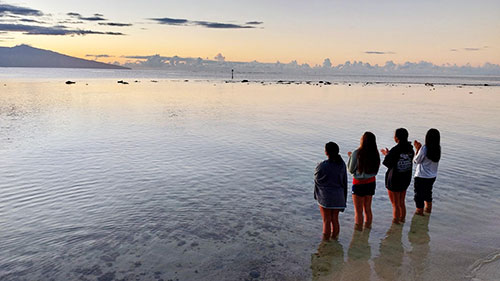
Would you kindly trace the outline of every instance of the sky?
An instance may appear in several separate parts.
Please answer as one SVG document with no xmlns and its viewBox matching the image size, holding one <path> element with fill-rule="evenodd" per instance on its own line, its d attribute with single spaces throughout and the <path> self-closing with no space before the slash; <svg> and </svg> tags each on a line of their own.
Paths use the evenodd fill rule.
<svg viewBox="0 0 500 281">
<path fill-rule="evenodd" d="M 230 61 L 289 62 L 296 59 L 299 63 L 320 64 L 328 57 L 334 65 L 356 60 L 379 65 L 391 60 L 397 63 L 427 61 L 435 64 L 480 65 L 487 63 L 500 64 L 500 0 L 463 1 L 419 0 L 378 1 L 286 0 L 218 0 L 214 1 L 202 0 L 164 1 L 100 0 L 0 0 L 0 46 L 12 46 L 25 44 L 74 56 L 108 62 L 126 62 L 125 56 L 142 56 L 158 54 L 166 56 L 197 57 L 213 59 L 219 52 Z"/>
</svg>

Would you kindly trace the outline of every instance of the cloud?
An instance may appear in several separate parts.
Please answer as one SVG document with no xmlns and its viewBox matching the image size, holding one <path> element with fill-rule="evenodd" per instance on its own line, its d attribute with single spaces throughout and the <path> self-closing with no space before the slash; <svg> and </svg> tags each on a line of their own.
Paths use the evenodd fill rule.
<svg viewBox="0 0 500 281">
<path fill-rule="evenodd" d="M 470 51 L 474 52 L 477 51 L 481 51 L 485 49 L 489 48 L 489 46 L 484 46 L 482 47 L 468 47 L 459 49 L 455 48 L 450 49 L 450 51 L 455 52 L 457 52 L 461 50 L 466 51 Z"/>
<path fill-rule="evenodd" d="M 216 61 L 223 62 L 225 61 L 225 57 L 220 53 L 218 53 L 214 58 Z"/>
<path fill-rule="evenodd" d="M 65 20 L 49 14 L 45 14 L 39 10 L 19 6 L 4 4 L 0 1 L 0 18 L 3 20 L 0 23 L 0 32 L 19 32 L 28 35 L 85 35 L 89 34 L 106 35 L 113 35 L 117 36 L 126 34 L 119 32 L 102 31 L 70 27 L 60 24 L 67 24 L 72 25 L 87 22 L 97 22 L 101 25 L 119 27 L 124 27 L 133 25 L 127 23 L 109 22 L 101 23 L 108 20 L 102 14 L 96 13 L 92 16 L 86 17 L 76 12 L 70 12 L 65 14 L 71 18 Z"/>
<path fill-rule="evenodd" d="M 11 5 L 5 4 L 1 4 L 0 2 L 0 16 L 6 15 L 8 14 L 15 15 L 36 16 L 41 16 L 44 14 L 39 10 Z"/>
<path fill-rule="evenodd" d="M 202 26 L 207 28 L 226 29 L 240 29 L 255 28 L 254 26 L 246 25 L 233 24 L 223 23 L 214 22 L 198 21 L 194 21 L 195 25 L 197 25 Z"/>
<path fill-rule="evenodd" d="M 105 54 L 100 54 L 96 55 L 90 54 L 86 54 L 86 57 L 93 57 L 97 59 L 98 58 L 108 58 L 113 57 L 113 56 Z"/>
<path fill-rule="evenodd" d="M 64 20 L 65 21 L 60 21 L 57 23 L 62 24 L 81 24 L 85 22 L 81 21 L 78 21 Z"/>
<path fill-rule="evenodd" d="M 76 18 L 80 20 L 89 21 L 104 21 L 108 20 L 104 18 L 102 14 L 99 14 L 97 13 L 92 16 L 88 17 L 85 17 L 78 13 L 72 12 L 70 12 L 65 15 L 67 15 Z"/>
<path fill-rule="evenodd" d="M 153 56 L 147 56 L 133 55 L 131 56 L 122 56 L 123 58 L 134 59 L 147 59 Z"/>
<path fill-rule="evenodd" d="M 170 25 L 187 25 L 190 21 L 186 19 L 182 19 L 166 18 L 151 18 L 151 20 L 153 20 L 161 24 Z"/>
<path fill-rule="evenodd" d="M 382 55 L 389 54 L 395 54 L 395 52 L 389 51 L 366 51 L 363 53 L 368 54 Z"/>
<path fill-rule="evenodd" d="M 18 20 L 22 22 L 35 23 L 43 24 L 46 23 L 38 20 L 37 20 L 25 18 L 20 19 Z"/>
<path fill-rule="evenodd" d="M 397 74 L 412 75 L 416 74 L 421 75 L 437 74 L 442 75 L 472 74 L 483 75 L 489 74 L 500 75 L 500 65 L 496 64 L 486 63 L 482 66 L 475 67 L 468 64 L 460 66 L 447 64 L 443 65 L 436 65 L 432 63 L 424 61 L 416 62 L 407 62 L 400 64 L 389 61 L 382 65 L 375 64 L 375 65 L 359 61 L 346 61 L 344 64 L 332 65 L 330 61 L 326 59 L 323 65 L 311 66 L 307 64 L 300 64 L 295 61 L 288 63 L 265 63 L 254 61 L 247 62 L 231 61 L 226 60 L 222 61 L 217 61 L 217 55 L 213 60 L 200 58 L 172 56 L 162 56 L 157 54 L 149 56 L 139 55 L 122 56 L 131 60 L 124 64 L 124 66 L 139 69 L 169 69 L 193 71 L 203 70 L 213 72 L 220 71 L 230 73 L 230 69 L 236 69 L 240 72 L 257 73 L 282 73 L 305 74 L 317 75 L 318 73 L 327 74 L 361 74 L 378 75 Z"/>
<path fill-rule="evenodd" d="M 132 26 L 132 24 L 128 23 L 124 23 L 110 22 L 106 22 L 104 23 L 99 23 L 99 25 L 113 26 L 118 27 L 125 27 Z"/>
<path fill-rule="evenodd" d="M 0 31 L 15 32 L 22 32 L 27 35 L 85 35 L 89 34 L 110 35 L 126 35 L 119 32 L 106 32 L 89 30 L 77 29 L 69 29 L 64 26 L 54 26 L 50 27 L 29 25 L 19 24 L 0 24 Z"/>
<path fill-rule="evenodd" d="M 247 25 L 260 25 L 264 23 L 260 21 L 250 21 L 245 23 Z"/>
<path fill-rule="evenodd" d="M 256 28 L 253 25 L 261 24 L 261 22 L 249 22 L 245 24 L 241 24 L 223 23 L 219 22 L 201 21 L 194 21 L 186 19 L 182 19 L 168 18 L 151 18 L 150 20 L 156 21 L 157 23 L 165 25 L 182 26 L 200 26 L 208 28 L 219 29 L 241 29 Z"/>
</svg>

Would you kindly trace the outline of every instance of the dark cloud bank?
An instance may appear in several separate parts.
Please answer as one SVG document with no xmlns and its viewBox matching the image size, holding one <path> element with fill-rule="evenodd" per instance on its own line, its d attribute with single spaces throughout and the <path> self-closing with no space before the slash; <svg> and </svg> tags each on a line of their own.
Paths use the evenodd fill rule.
<svg viewBox="0 0 500 281">
<path fill-rule="evenodd" d="M 46 14 L 39 10 L 20 6 L 0 3 L 0 32 L 20 32 L 29 35 L 50 35 L 54 36 L 75 35 L 110 35 L 114 36 L 125 35 L 124 33 L 120 32 L 85 29 L 71 27 L 59 24 L 54 25 L 49 23 L 57 20 L 53 16 Z M 86 17 L 74 12 L 66 13 L 73 20 L 58 21 L 61 23 L 70 24 L 78 24 L 86 22 L 97 22 L 103 26 L 122 27 L 131 26 L 131 24 L 124 23 L 108 22 L 106 18 L 101 14 L 97 13 L 90 17 Z"/>
<path fill-rule="evenodd" d="M 43 14 L 41 11 L 34 9 L 27 8 L 23 7 L 5 4 L 0 3 L 0 16 L 11 14 L 11 15 L 15 15 L 36 16 L 42 16 Z"/>
<path fill-rule="evenodd" d="M 48 27 L 31 25 L 17 24 L 0 24 L 0 31 L 13 32 L 21 32 L 28 35 L 86 35 L 90 34 L 105 35 L 125 35 L 120 32 L 107 32 L 90 30 L 80 29 L 70 29 L 64 26 L 56 26 Z"/>
<path fill-rule="evenodd" d="M 200 26 L 208 28 L 221 29 L 247 29 L 256 28 L 256 25 L 260 25 L 264 22 L 253 21 L 247 22 L 244 24 L 222 23 L 223 22 L 198 21 L 195 21 L 186 19 L 182 19 L 170 18 L 167 17 L 163 18 L 153 18 L 149 19 L 161 24 L 165 25 L 180 26 Z"/>
</svg>

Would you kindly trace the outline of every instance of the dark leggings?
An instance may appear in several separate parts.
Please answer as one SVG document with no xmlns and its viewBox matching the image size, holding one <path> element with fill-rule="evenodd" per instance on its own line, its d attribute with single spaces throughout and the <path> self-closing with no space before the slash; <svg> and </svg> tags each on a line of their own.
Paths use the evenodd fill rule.
<svg viewBox="0 0 500 281">
<path fill-rule="evenodd" d="M 420 208 L 418 209 L 424 208 L 424 202 L 432 202 L 432 193 L 433 183 L 435 182 L 436 178 L 425 178 L 415 177 L 414 180 L 414 200 L 416 204 L 416 208 Z"/>
</svg>

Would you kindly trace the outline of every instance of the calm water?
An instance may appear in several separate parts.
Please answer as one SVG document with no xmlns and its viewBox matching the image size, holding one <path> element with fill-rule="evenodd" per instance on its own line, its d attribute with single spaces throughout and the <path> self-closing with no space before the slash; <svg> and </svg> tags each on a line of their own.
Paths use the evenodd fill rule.
<svg viewBox="0 0 500 281">
<path fill-rule="evenodd" d="M 149 79 L 123 86 L 110 79 L 87 79 L 74 85 L 64 85 L 64 79 L 39 79 L 33 82 L 5 78 L 4 72 L 0 95 L 0 280 L 349 280 L 493 280 L 499 277 L 500 231 L 500 182 L 498 158 L 500 154 L 500 87 L 466 87 L 438 85 L 433 88 L 415 84 L 373 85 L 339 83 L 330 86 L 223 83 L 219 81 L 189 81 L 162 80 L 152 84 Z M 440 128 L 442 136 L 443 156 L 434 194 L 435 203 L 431 218 L 413 217 L 412 187 L 407 196 L 408 218 L 404 226 L 391 226 L 391 207 L 383 182 L 384 167 L 379 173 L 373 207 L 375 216 L 371 232 L 353 233 L 353 210 L 351 197 L 345 213 L 341 214 L 340 242 L 321 243 L 321 217 L 313 196 L 313 171 L 316 163 L 324 159 L 323 144 L 330 140 L 338 142 L 345 160 L 347 152 L 356 148 L 362 133 L 367 129 L 375 133 L 380 147 L 393 147 L 393 130 L 402 125 L 410 131 L 410 139 L 422 140 L 428 127 Z"/>
</svg>

